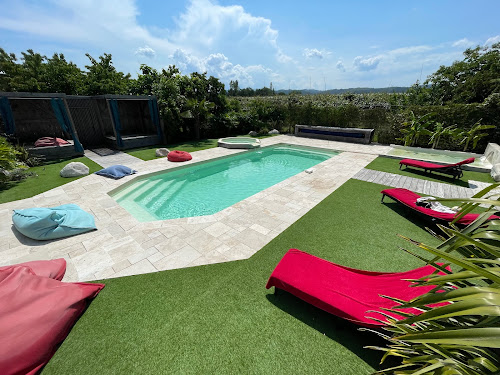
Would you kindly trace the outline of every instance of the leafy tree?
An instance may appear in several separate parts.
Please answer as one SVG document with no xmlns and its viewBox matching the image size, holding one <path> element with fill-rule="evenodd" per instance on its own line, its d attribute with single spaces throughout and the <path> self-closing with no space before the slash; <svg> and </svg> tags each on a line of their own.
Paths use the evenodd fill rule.
<svg viewBox="0 0 500 375">
<path fill-rule="evenodd" d="M 498 78 L 500 75 L 500 43 L 496 43 L 491 46 L 481 47 L 477 47 L 473 49 L 467 49 L 464 53 L 464 60 L 455 62 L 450 66 L 442 66 L 425 81 L 423 91 L 427 90 L 431 104 L 436 104 L 440 105 L 448 102 L 459 103 L 482 103 L 490 94 L 500 92 L 500 81 Z"/>
<path fill-rule="evenodd" d="M 464 144 L 464 147 L 463 151 L 467 151 L 470 142 L 472 142 L 472 149 L 475 149 L 479 140 L 487 136 L 489 133 L 477 133 L 484 130 L 496 128 L 494 125 L 482 125 L 481 123 L 482 119 L 481 119 L 475 123 L 470 130 L 464 130 L 458 134 L 458 138 L 462 138 L 459 144 Z"/>
<path fill-rule="evenodd" d="M 129 92 L 134 95 L 152 95 L 154 90 L 154 85 L 158 82 L 159 78 L 159 73 L 154 69 L 142 63 L 140 67 L 141 73 L 136 80 L 132 79 L 131 78 L 129 86 Z"/>
<path fill-rule="evenodd" d="M 76 95 L 82 93 L 83 89 L 83 84 L 85 77 L 82 71 L 72 62 L 67 62 L 63 54 L 59 54 L 55 53 L 52 58 L 48 59 L 45 68 L 45 74 L 44 79 L 46 92 L 52 92 L 65 93 L 69 95 Z"/>
<path fill-rule="evenodd" d="M 118 94 L 127 94 L 130 78 L 130 74 L 125 75 L 121 72 L 118 72 L 112 63 L 112 58 L 111 54 L 105 54 L 99 57 L 99 61 L 95 60 L 90 54 L 86 53 L 86 55 L 89 59 L 92 65 L 86 65 L 87 71 L 84 92 L 87 95 Z"/>
<path fill-rule="evenodd" d="M 239 93 L 239 89 L 238 80 L 233 81 L 231 80 L 229 85 L 230 89 L 228 91 L 228 96 L 237 96 Z"/>
<path fill-rule="evenodd" d="M 13 53 L 8 54 L 8 53 L 0 47 L 0 91 L 7 91 L 5 92 L 15 91 L 16 85 L 13 81 L 20 75 L 20 65 L 16 63 L 17 61 L 16 55 Z"/>
</svg>

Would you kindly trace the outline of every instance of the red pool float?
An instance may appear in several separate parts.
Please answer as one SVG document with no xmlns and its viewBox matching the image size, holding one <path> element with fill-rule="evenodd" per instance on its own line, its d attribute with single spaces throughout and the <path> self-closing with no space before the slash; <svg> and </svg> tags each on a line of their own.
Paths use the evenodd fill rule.
<svg viewBox="0 0 500 375">
<path fill-rule="evenodd" d="M 174 151 L 169 152 L 167 156 L 168 160 L 174 162 L 180 162 L 187 161 L 192 159 L 192 157 L 188 152 L 176 150 L 172 150 Z"/>
</svg>

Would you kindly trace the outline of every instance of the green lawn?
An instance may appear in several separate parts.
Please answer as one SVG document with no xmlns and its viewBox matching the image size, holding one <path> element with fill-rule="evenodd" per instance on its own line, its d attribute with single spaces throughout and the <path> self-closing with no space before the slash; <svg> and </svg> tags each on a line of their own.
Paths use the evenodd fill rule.
<svg viewBox="0 0 500 375">
<path fill-rule="evenodd" d="M 185 142 L 187 143 L 180 143 L 165 145 L 157 145 L 140 148 L 124 151 L 129 154 L 145 161 L 156 159 L 155 153 L 156 149 L 164 147 L 170 150 L 179 150 L 189 152 L 193 152 L 211 148 L 218 147 L 218 139 L 204 139 L 204 140 Z M 264 136 L 252 137 L 260 139 L 272 137 L 277 135 L 262 135 Z M 243 137 L 251 137 L 247 135 Z"/>
<path fill-rule="evenodd" d="M 59 176 L 60 170 L 66 165 L 71 162 L 81 162 L 88 166 L 90 174 L 103 168 L 99 165 L 86 157 L 81 157 L 62 161 L 47 162 L 42 165 L 30 168 L 29 171 L 36 173 L 37 176 L 33 176 L 21 181 L 10 183 L 8 187 L 4 190 L 0 190 L 0 203 L 8 202 L 31 197 L 62 185 L 82 177 L 64 178 Z"/>
<path fill-rule="evenodd" d="M 452 184 L 465 187 L 469 187 L 468 182 L 469 180 L 473 180 L 483 182 L 493 183 L 494 181 L 490 174 L 486 173 L 470 171 L 463 171 L 464 175 L 461 179 L 454 179 L 445 175 L 434 173 L 430 174 L 425 172 L 422 170 L 414 168 L 407 168 L 403 167 L 399 171 L 399 159 L 395 159 L 381 156 L 379 156 L 365 168 L 396 174 L 438 182 Z"/>
<path fill-rule="evenodd" d="M 156 159 L 155 153 L 156 149 L 161 148 L 166 148 L 170 150 L 180 150 L 188 152 L 192 152 L 217 147 L 217 143 L 218 139 L 204 139 L 204 140 L 185 142 L 187 143 L 182 143 L 163 145 L 157 145 L 139 148 L 124 151 L 129 154 L 145 161 Z"/>
<path fill-rule="evenodd" d="M 44 374 L 161 374 L 178 373 L 201 374 L 209 373 L 232 374 L 367 374 L 378 368 L 381 353 L 362 348 L 366 345 L 384 344 L 375 334 L 359 332 L 354 325 L 323 312 L 288 294 L 274 295 L 264 287 L 274 267 L 288 249 L 294 247 L 347 266 L 380 271 L 401 271 L 420 266 L 421 262 L 397 247 L 411 246 L 396 236 L 402 234 L 435 245 L 437 241 L 422 228 L 430 223 L 417 218 L 402 206 L 391 202 L 380 204 L 382 186 L 355 180 L 350 180 L 248 260 L 204 266 L 105 280 L 106 287 L 90 306 L 44 370 Z"/>
</svg>

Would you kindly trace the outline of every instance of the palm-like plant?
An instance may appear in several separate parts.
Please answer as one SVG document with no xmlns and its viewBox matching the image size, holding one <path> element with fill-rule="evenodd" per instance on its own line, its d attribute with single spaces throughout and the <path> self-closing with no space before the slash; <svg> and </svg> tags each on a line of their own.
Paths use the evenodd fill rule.
<svg viewBox="0 0 500 375">
<path fill-rule="evenodd" d="M 403 134 L 403 138 L 400 139 L 404 141 L 404 146 L 413 146 L 417 143 L 420 136 L 425 135 L 430 135 L 433 133 L 427 129 L 433 122 L 429 119 L 434 113 L 429 113 L 424 115 L 420 117 L 415 116 L 414 112 L 412 110 L 410 113 L 410 120 L 403 122 L 403 128 L 400 130 Z"/>
<path fill-rule="evenodd" d="M 432 258 L 428 259 L 415 255 L 446 275 L 433 274 L 415 281 L 415 287 L 422 285 L 436 285 L 434 289 L 424 295 L 409 301 L 395 300 L 401 305 L 391 310 L 406 318 L 398 321 L 387 315 L 386 320 L 388 334 L 378 333 L 391 342 L 387 347 L 370 347 L 385 352 L 382 362 L 389 356 L 396 356 L 402 358 L 402 365 L 377 372 L 377 374 L 465 374 L 472 375 L 500 373 L 500 360 L 499 356 L 500 340 L 500 220 L 487 221 L 491 215 L 498 212 L 499 198 L 491 193 L 491 189 L 498 187 L 500 182 L 487 188 L 470 199 L 464 199 L 456 220 L 470 211 L 480 204 L 487 205 L 488 209 L 479 216 L 477 220 L 461 231 L 452 223 L 449 227 L 439 226 L 445 235 L 439 237 L 443 242 L 436 248 L 408 239 L 412 243 L 432 254 Z M 400 308 L 418 308 L 422 313 L 417 315 L 400 311 Z M 457 199 L 439 199 L 443 201 L 457 201 Z M 453 272 L 445 267 L 452 264 Z"/>
<path fill-rule="evenodd" d="M 433 131 L 430 139 L 429 144 L 432 144 L 432 149 L 436 149 L 438 145 L 441 137 L 444 136 L 455 136 L 456 134 L 457 128 L 456 130 L 456 125 L 452 125 L 445 127 L 444 126 L 444 122 L 436 122 L 434 132 Z"/>
<path fill-rule="evenodd" d="M 481 123 L 482 119 L 481 119 L 475 123 L 470 130 L 464 130 L 457 135 L 458 138 L 462 138 L 459 144 L 464 144 L 464 148 L 463 151 L 466 151 L 471 141 L 472 143 L 472 149 L 475 149 L 479 140 L 484 137 L 485 137 L 489 134 L 485 132 L 483 133 L 478 133 L 478 132 L 489 129 L 495 128 L 495 125 L 482 125 Z"/>
</svg>

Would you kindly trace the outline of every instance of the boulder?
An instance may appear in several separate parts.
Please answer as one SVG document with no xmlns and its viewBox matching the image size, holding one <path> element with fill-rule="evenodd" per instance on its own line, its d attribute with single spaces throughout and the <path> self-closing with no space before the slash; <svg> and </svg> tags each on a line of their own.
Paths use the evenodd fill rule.
<svg viewBox="0 0 500 375">
<path fill-rule="evenodd" d="M 88 167 L 84 164 L 80 162 L 71 162 L 65 166 L 60 172 L 60 176 L 63 177 L 67 177 L 65 178 L 71 177 L 84 176 L 89 174 L 89 167 Z"/>
<path fill-rule="evenodd" d="M 496 163 L 498 164 L 494 164 L 491 170 L 491 176 L 496 182 L 500 182 L 500 163 Z"/>
<path fill-rule="evenodd" d="M 163 157 L 167 156 L 170 151 L 166 148 L 158 148 L 155 153 L 156 157 Z"/>
<path fill-rule="evenodd" d="M 254 131 L 251 131 L 247 134 L 250 136 L 254 137 L 258 135 L 258 133 Z"/>
<path fill-rule="evenodd" d="M 270 131 L 267 133 L 270 135 L 280 134 L 280 132 L 278 130 L 274 129 Z"/>
</svg>

